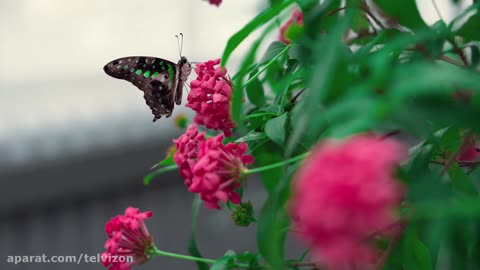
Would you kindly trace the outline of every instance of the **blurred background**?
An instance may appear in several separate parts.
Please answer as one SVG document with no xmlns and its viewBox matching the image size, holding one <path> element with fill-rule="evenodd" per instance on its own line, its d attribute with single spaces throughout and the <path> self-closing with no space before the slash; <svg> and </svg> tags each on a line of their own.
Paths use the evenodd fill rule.
<svg viewBox="0 0 480 270">
<path fill-rule="evenodd" d="M 108 77 L 102 70 L 104 64 L 119 57 L 137 55 L 156 56 L 177 62 L 179 54 L 175 35 L 182 31 L 184 38 L 183 54 L 191 61 L 204 61 L 220 57 L 228 38 L 267 6 L 267 0 L 224 0 L 219 8 L 200 0 L 147 0 L 141 1 L 113 0 L 1 0 L 0 5 L 0 145 L 0 269 L 104 269 L 101 264 L 6 264 L 8 255 L 77 255 L 84 253 L 95 255 L 102 251 L 106 237 L 103 230 L 105 222 L 131 205 L 155 212 L 148 225 L 159 249 L 186 254 L 191 219 L 190 212 L 193 195 L 187 192 L 178 173 L 174 172 L 160 176 L 148 187 L 143 186 L 142 179 L 149 171 L 151 166 L 164 157 L 172 139 L 182 132 L 174 126 L 172 119 L 180 112 L 192 117 L 192 112 L 182 106 L 177 106 L 172 117 L 152 123 L 153 116 L 145 103 L 142 93 L 129 83 Z M 248 228 L 235 227 L 231 222 L 229 212 L 209 211 L 201 209 L 197 235 L 200 248 L 206 257 L 219 258 L 230 248 L 238 252 L 255 249 L 254 225 Z M 142 269 L 194 269 L 194 263 L 158 257 Z M 245 198 L 259 207 L 264 197 L 260 183 L 251 178 Z M 417 0 L 425 21 L 432 23 L 439 19 L 431 0 Z M 436 0 L 443 19 L 450 21 L 461 9 L 453 7 L 450 0 Z M 232 75 L 247 45 L 247 41 L 232 57 L 229 69 Z"/>
</svg>

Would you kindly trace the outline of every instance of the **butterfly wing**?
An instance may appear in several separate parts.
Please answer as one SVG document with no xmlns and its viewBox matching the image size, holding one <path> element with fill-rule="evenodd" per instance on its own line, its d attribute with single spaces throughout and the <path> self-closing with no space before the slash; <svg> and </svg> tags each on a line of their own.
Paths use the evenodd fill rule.
<svg viewBox="0 0 480 270">
<path fill-rule="evenodd" d="M 144 92 L 144 97 L 154 116 L 154 121 L 158 120 L 162 115 L 170 116 L 173 110 L 174 104 L 174 99 L 176 91 L 177 65 L 167 60 L 153 57 L 135 56 L 116 59 L 110 62 L 104 66 L 104 71 L 110 76 L 128 81 Z"/>
</svg>

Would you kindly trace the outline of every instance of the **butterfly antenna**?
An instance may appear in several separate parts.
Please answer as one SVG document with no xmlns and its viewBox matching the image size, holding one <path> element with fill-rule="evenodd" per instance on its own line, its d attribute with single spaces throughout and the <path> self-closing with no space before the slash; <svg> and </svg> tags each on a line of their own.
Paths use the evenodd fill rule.
<svg viewBox="0 0 480 270">
<path fill-rule="evenodd" d="M 177 35 L 174 36 L 177 38 L 177 43 L 179 50 L 180 58 L 181 56 L 181 52 L 180 45 L 179 36 Z M 183 40 L 183 36 L 182 34 L 182 38 Z M 182 42 L 183 44 L 183 41 Z"/>
<path fill-rule="evenodd" d="M 183 47 L 183 43 L 184 39 L 183 33 L 180 33 L 181 37 L 181 41 L 180 52 L 180 56 L 182 56 Z"/>
</svg>

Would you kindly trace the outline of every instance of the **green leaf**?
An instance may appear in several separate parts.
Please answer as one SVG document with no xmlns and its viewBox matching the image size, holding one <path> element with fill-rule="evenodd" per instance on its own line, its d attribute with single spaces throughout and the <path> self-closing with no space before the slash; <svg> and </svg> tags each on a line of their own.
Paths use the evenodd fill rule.
<svg viewBox="0 0 480 270">
<path fill-rule="evenodd" d="M 452 187 L 457 190 L 469 195 L 478 195 L 478 192 L 476 188 L 470 179 L 465 173 L 461 167 L 455 161 L 450 167 L 448 171 L 448 175 L 449 175 L 452 181 Z"/>
<path fill-rule="evenodd" d="M 232 116 L 233 120 L 237 123 L 237 128 L 241 128 L 242 123 L 241 121 L 241 117 L 243 110 L 243 97 L 244 93 L 243 88 L 245 86 L 243 83 L 244 78 L 249 72 L 256 68 L 250 69 L 250 67 L 254 65 L 255 60 L 257 51 L 263 40 L 272 29 L 277 25 L 271 24 L 263 32 L 260 38 L 251 46 L 249 51 L 245 57 L 241 65 L 238 73 L 234 77 L 233 82 L 232 105 Z M 258 76 L 257 73 L 253 76 Z"/>
<path fill-rule="evenodd" d="M 255 141 L 259 141 L 264 139 L 268 137 L 263 133 L 259 132 L 251 132 L 246 135 L 242 137 L 234 141 L 238 143 L 240 142 Z"/>
<path fill-rule="evenodd" d="M 298 117 L 294 121 L 295 125 L 287 145 L 287 156 L 291 155 L 301 141 L 307 130 L 316 138 L 322 130 L 322 125 L 314 122 L 325 120 L 318 116 L 322 103 L 327 102 L 334 90 L 343 88 L 338 85 L 345 82 L 344 80 L 338 80 L 336 76 L 344 75 L 341 67 L 344 67 L 343 58 L 345 46 L 341 42 L 344 33 L 351 19 L 352 13 L 347 11 L 346 17 L 341 20 L 329 34 L 326 39 L 320 36 L 314 42 L 310 42 L 312 54 L 304 57 L 306 57 L 305 61 L 313 62 L 314 66 L 308 74 L 307 85 L 302 103 L 296 104 L 303 107 L 299 109 Z"/>
<path fill-rule="evenodd" d="M 277 184 L 273 193 L 269 196 L 260 213 L 257 224 L 257 243 L 258 249 L 263 258 L 268 262 L 272 269 L 284 269 L 284 246 L 286 235 L 288 230 L 289 222 L 288 216 L 286 212 L 285 204 L 288 197 L 289 179 L 284 176 L 277 179 Z"/>
<path fill-rule="evenodd" d="M 419 96 L 419 95 L 446 94 L 451 93 L 456 89 L 451 86 L 475 89 L 480 92 L 480 74 L 463 69 L 450 65 L 444 64 L 440 65 L 424 64 L 409 64 L 403 65 L 396 69 L 391 75 L 396 83 L 389 93 L 395 98 L 395 100 L 404 104 L 404 100 L 408 97 Z M 422 76 L 411 76 L 411 74 L 422 74 Z"/>
<path fill-rule="evenodd" d="M 178 168 L 176 164 L 172 164 L 174 165 L 169 165 L 159 169 L 151 173 L 144 177 L 143 182 L 145 186 L 149 185 L 151 182 L 156 176 L 166 172 L 174 170 Z"/>
<path fill-rule="evenodd" d="M 266 124 L 265 129 L 265 134 L 274 142 L 278 145 L 282 147 L 285 145 L 285 140 L 286 136 L 285 131 L 287 120 L 287 115 L 286 113 L 278 117 L 270 119 Z"/>
<path fill-rule="evenodd" d="M 281 151 L 277 145 L 269 141 L 260 146 L 255 150 L 254 154 L 255 166 L 260 167 L 283 161 L 284 159 Z M 260 173 L 262 181 L 268 193 L 272 193 L 280 178 L 281 180 L 283 173 L 282 168 L 277 168 L 266 171 Z"/>
<path fill-rule="evenodd" d="M 167 157 L 158 163 L 153 166 L 152 168 L 155 168 L 159 166 L 164 166 L 176 164 L 175 163 L 173 159 L 174 153 L 175 155 L 176 149 L 175 151 L 171 151 Z"/>
<path fill-rule="evenodd" d="M 296 1 L 294 0 L 288 0 L 278 5 L 276 5 L 264 11 L 258 15 L 251 21 L 245 25 L 242 29 L 232 36 L 228 41 L 225 49 L 222 56 L 221 61 L 221 66 L 225 66 L 228 61 L 231 54 L 238 46 L 242 42 L 254 31 L 266 23 L 273 18 L 290 5 Z"/>
<path fill-rule="evenodd" d="M 366 14 L 361 8 L 362 4 L 362 0 L 347 0 L 347 7 L 352 8 L 353 10 L 353 16 L 351 24 L 351 29 L 356 33 L 368 32 L 370 25 Z"/>
<path fill-rule="evenodd" d="M 480 41 L 480 14 L 478 13 L 469 18 L 455 33 L 455 34 L 460 36 L 463 37 L 466 42 L 473 40 Z"/>
<path fill-rule="evenodd" d="M 428 27 L 423 20 L 417 7 L 415 0 L 404 0 L 400 1 L 384 0 L 374 0 L 377 5 L 385 12 L 387 16 L 397 21 L 402 25 L 414 30 Z"/>
<path fill-rule="evenodd" d="M 234 265 L 234 260 L 236 256 L 235 252 L 234 252 L 230 250 L 226 252 L 224 256 L 217 260 L 210 268 L 210 270 L 227 270 L 232 269 L 232 268 Z"/>
<path fill-rule="evenodd" d="M 200 208 L 202 204 L 202 202 L 199 196 L 195 196 L 195 198 L 192 204 L 192 209 L 191 214 L 192 220 L 191 224 L 188 250 L 190 255 L 201 258 L 203 258 L 197 246 L 195 234 L 198 214 Z M 200 270 L 208 270 L 210 266 L 206 263 L 197 261 L 196 263 L 197 265 L 197 269 Z"/>
<path fill-rule="evenodd" d="M 279 41 L 275 41 L 271 43 L 267 49 L 264 55 L 259 62 L 260 64 L 264 64 L 266 63 L 283 51 L 285 49 L 286 45 L 285 43 Z"/>
<path fill-rule="evenodd" d="M 420 241 L 412 231 L 411 229 L 407 229 L 405 238 L 403 242 L 404 256 L 404 260 L 403 264 L 405 269 L 428 270 L 432 270 L 433 266 L 431 256 L 429 250 L 425 244 Z"/>
<path fill-rule="evenodd" d="M 254 78 L 251 82 L 246 88 L 247 97 L 251 103 L 258 107 L 262 107 L 265 103 L 266 101 L 263 86 L 259 79 L 258 78 Z M 250 78 L 258 72 L 258 69 L 254 69 L 250 74 Z"/>
</svg>

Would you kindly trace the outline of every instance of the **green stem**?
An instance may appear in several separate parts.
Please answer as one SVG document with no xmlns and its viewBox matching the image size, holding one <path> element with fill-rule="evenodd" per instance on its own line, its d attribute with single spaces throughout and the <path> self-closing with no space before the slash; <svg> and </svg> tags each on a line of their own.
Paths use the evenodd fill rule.
<svg viewBox="0 0 480 270">
<path fill-rule="evenodd" d="M 153 249 L 151 253 L 150 252 L 151 255 L 160 256 L 172 257 L 173 258 L 186 260 L 205 263 L 212 264 L 216 263 L 216 260 L 212 259 L 203 258 L 180 254 L 168 252 L 157 249 L 159 248 L 153 247 Z M 240 268 L 247 268 L 250 266 L 246 264 L 233 264 L 229 266 Z"/>
<path fill-rule="evenodd" d="M 274 57 L 260 70 L 251 77 L 245 83 L 242 87 L 246 87 L 247 86 L 251 83 L 262 73 L 271 65 L 280 57 L 288 51 L 288 50 L 291 46 L 291 44 L 289 44 L 279 53 Z"/>
<path fill-rule="evenodd" d="M 168 252 L 160 250 L 159 249 L 155 247 L 152 253 L 152 255 L 161 256 L 165 256 L 180 259 L 194 261 L 212 264 L 216 262 L 216 260 L 204 258 L 197 257 Z"/>
<path fill-rule="evenodd" d="M 244 171 L 244 174 L 249 174 L 261 172 L 279 167 L 281 167 L 287 164 L 295 162 L 301 160 L 310 154 L 310 152 L 307 152 L 302 154 L 284 161 L 272 164 L 266 166 L 253 169 L 248 169 Z"/>
</svg>

